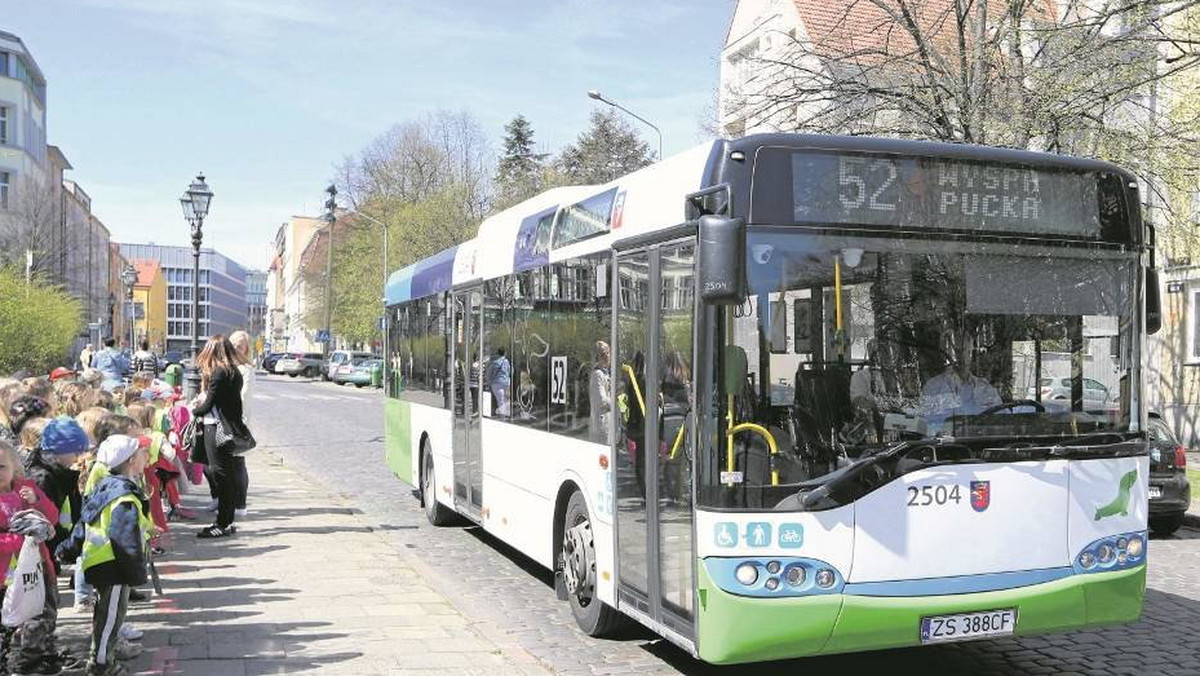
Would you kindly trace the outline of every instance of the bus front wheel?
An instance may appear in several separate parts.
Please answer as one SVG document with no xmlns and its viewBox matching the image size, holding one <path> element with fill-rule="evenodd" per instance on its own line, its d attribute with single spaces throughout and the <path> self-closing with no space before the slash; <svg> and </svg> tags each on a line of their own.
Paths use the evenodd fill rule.
<svg viewBox="0 0 1200 676">
<path fill-rule="evenodd" d="M 596 559 L 592 529 L 585 498 L 581 492 L 577 491 L 570 496 L 565 515 L 559 565 L 574 618 L 581 630 L 592 637 L 601 637 L 609 635 L 621 625 L 621 617 L 617 611 L 604 603 L 597 596 L 597 582 Z"/>
<path fill-rule="evenodd" d="M 422 453 L 423 457 L 421 479 L 422 498 L 427 519 L 434 526 L 447 526 L 453 522 L 453 516 L 448 508 L 438 502 L 436 495 L 436 480 L 431 452 L 426 444 L 422 444 Z"/>
</svg>

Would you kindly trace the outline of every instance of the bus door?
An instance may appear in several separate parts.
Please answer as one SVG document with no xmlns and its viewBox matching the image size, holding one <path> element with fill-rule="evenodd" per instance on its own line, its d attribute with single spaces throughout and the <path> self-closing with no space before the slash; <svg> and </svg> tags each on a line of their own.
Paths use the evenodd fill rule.
<svg viewBox="0 0 1200 676">
<path fill-rule="evenodd" d="M 482 477 L 480 419 L 482 352 L 482 291 L 477 287 L 454 293 L 453 336 L 452 342 L 454 431 L 452 448 L 455 504 L 458 511 L 477 520 L 481 519 L 482 503 Z"/>
<path fill-rule="evenodd" d="M 692 365 L 694 321 L 694 239 L 656 244 L 645 249 L 618 254 L 614 282 L 614 337 L 616 345 L 613 368 L 615 421 L 616 495 L 619 606 L 691 641 L 694 636 L 694 570 L 692 476 L 694 410 Z"/>
</svg>

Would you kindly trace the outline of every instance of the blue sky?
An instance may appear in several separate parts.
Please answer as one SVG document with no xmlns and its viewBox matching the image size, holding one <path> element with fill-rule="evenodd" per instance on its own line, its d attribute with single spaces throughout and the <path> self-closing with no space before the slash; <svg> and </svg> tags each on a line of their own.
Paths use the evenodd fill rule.
<svg viewBox="0 0 1200 676">
<path fill-rule="evenodd" d="M 735 0 L 446 0 L 442 2 L 375 0 L 29 0 L 9 5 L 0 28 L 21 36 L 48 78 L 49 141 L 61 147 L 75 168 L 70 174 L 92 196 L 94 209 L 118 240 L 186 244 L 187 236 L 177 199 L 197 170 L 206 172 L 215 195 L 205 241 L 250 267 L 264 266 L 267 242 L 289 214 L 318 212 L 333 165 L 394 124 L 439 109 L 472 111 L 496 148 L 505 122 L 519 111 L 531 120 L 542 149 L 553 153 L 583 130 L 593 105 L 584 92 L 594 87 L 661 126 L 668 156 L 704 140 L 699 124 L 713 104 L 720 48 Z"/>
</svg>

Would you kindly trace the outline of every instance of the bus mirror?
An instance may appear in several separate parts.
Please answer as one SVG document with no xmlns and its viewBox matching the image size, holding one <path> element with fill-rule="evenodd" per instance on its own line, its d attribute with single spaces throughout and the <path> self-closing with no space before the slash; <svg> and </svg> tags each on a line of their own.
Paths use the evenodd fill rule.
<svg viewBox="0 0 1200 676">
<path fill-rule="evenodd" d="M 1159 275 L 1156 268 L 1147 268 L 1145 280 L 1145 306 L 1146 330 L 1148 334 L 1155 334 L 1160 330 L 1162 323 L 1162 314 Z"/>
<path fill-rule="evenodd" d="M 745 228 L 743 219 L 712 215 L 705 215 L 698 218 L 699 259 L 698 278 L 701 299 L 707 303 L 728 305 L 742 302 L 741 282 L 745 257 L 744 252 Z"/>
</svg>

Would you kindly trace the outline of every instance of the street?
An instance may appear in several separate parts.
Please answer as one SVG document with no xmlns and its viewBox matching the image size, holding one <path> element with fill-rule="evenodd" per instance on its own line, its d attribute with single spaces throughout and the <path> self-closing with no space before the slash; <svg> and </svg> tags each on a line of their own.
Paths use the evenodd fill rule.
<svg viewBox="0 0 1200 676">
<path fill-rule="evenodd" d="M 1144 618 L 1134 625 L 1043 637 L 974 642 L 919 649 L 895 650 L 723 668 L 704 665 L 648 632 L 634 629 L 618 640 L 593 640 L 577 630 L 567 604 L 556 601 L 550 574 L 477 528 L 433 528 L 407 486 L 399 481 L 383 466 L 383 397 L 380 391 L 259 374 L 251 419 L 261 452 L 268 452 L 361 510 L 397 550 L 424 583 L 444 596 L 484 635 L 505 636 L 553 672 L 565 674 L 760 674 L 825 669 L 841 673 L 862 673 L 874 668 L 895 673 L 925 672 L 936 674 L 1200 674 L 1200 577 L 1200 532 L 1184 529 L 1172 538 L 1152 540 Z"/>
</svg>

